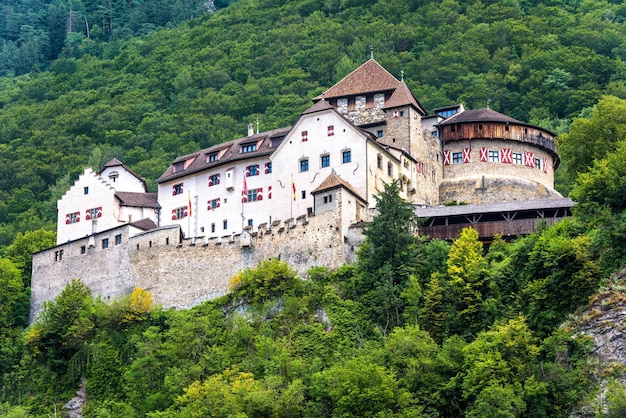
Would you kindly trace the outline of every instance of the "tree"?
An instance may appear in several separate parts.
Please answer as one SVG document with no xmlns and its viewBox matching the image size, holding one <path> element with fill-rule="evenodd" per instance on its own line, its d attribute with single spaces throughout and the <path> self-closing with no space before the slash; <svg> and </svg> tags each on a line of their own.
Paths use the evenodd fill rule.
<svg viewBox="0 0 626 418">
<path fill-rule="evenodd" d="M 364 232 L 366 239 L 357 252 L 358 258 L 358 284 L 356 288 L 360 298 L 366 306 L 370 307 L 373 315 L 383 332 L 401 323 L 401 316 L 404 304 L 401 293 L 406 285 L 418 259 L 416 240 L 412 233 L 417 225 L 417 218 L 412 205 L 399 196 L 400 186 L 397 180 L 385 185 L 384 190 L 375 196 L 377 213 L 371 225 L 366 228 Z"/>
<path fill-rule="evenodd" d="M 448 316 L 450 332 L 468 335 L 484 326 L 483 320 L 484 312 L 482 305 L 485 293 L 484 285 L 485 281 L 485 262 L 482 252 L 482 244 L 478 238 L 478 233 L 473 228 L 469 227 L 463 229 L 458 237 L 451 246 L 447 263 L 450 293 L 448 299 L 452 310 Z"/>
<path fill-rule="evenodd" d="M 22 321 L 18 321 L 16 314 L 17 306 L 20 300 L 20 296 L 23 291 L 23 285 L 20 272 L 16 266 L 9 260 L 5 258 L 0 258 L 0 331 L 0 338 L 4 338 L 4 333 L 17 324 L 22 324 Z"/>
<path fill-rule="evenodd" d="M 582 118 L 574 119 L 569 133 L 559 136 L 558 141 L 559 152 L 566 163 L 566 171 L 570 179 L 574 181 L 578 175 L 587 172 L 596 164 L 608 157 L 612 156 L 615 152 L 626 139 L 626 100 L 611 96 L 604 96 L 593 108 L 590 118 Z"/>
</svg>

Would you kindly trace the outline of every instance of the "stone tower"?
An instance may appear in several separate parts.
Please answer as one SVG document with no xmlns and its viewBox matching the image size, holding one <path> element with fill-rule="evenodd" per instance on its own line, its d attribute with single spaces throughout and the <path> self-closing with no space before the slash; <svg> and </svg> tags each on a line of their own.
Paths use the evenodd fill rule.
<svg viewBox="0 0 626 418">
<path fill-rule="evenodd" d="M 539 127 L 524 123 L 490 109 L 467 110 L 455 114 L 439 124 L 439 135 L 443 142 L 444 152 L 443 166 L 444 178 L 439 187 L 439 197 L 441 204 L 453 201 L 475 204 L 550 199 L 563 197 L 554 188 L 554 172 L 560 161 L 554 142 L 555 135 L 549 131 Z"/>
</svg>

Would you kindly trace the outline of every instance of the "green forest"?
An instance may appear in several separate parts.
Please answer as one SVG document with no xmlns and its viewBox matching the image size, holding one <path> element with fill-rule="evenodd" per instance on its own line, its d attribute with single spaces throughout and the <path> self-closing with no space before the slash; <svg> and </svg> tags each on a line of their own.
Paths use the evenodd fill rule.
<svg viewBox="0 0 626 418">
<path fill-rule="evenodd" d="M 0 342 L 0 416 L 54 417 L 84 382 L 89 402 L 83 414 L 88 417 L 296 416 L 565 417 L 575 410 L 584 416 L 625 416 L 626 398 L 621 382 L 624 364 L 600 364 L 592 354 L 593 342 L 576 331 L 579 322 L 591 320 L 586 307 L 597 302 L 607 310 L 622 303 L 626 260 L 626 27 L 626 6 L 619 1 L 563 0 L 415 0 L 173 1 L 8 1 L 0 5 Z M 510 243 L 498 239 L 486 249 L 471 228 L 449 243 L 411 235 L 417 220 L 392 183 L 377 197 L 380 213 L 368 228 L 356 262 L 331 272 L 322 266 L 310 270 L 303 281 L 281 260 L 272 260 L 233 276 L 229 295 L 184 311 L 162 310 L 143 289 L 107 304 L 76 279 L 44 309 L 37 323 L 28 326 L 31 253 L 55 245 L 56 202 L 86 165 L 96 168 L 115 156 L 148 180 L 149 188 L 175 157 L 245 135 L 247 124 L 259 120 L 261 131 L 291 125 L 316 96 L 366 60 L 371 54 L 396 77 L 403 78 L 427 110 L 462 102 L 469 109 L 487 107 L 556 132 L 562 161 L 556 187 L 577 202 L 573 218 Z"/>
</svg>

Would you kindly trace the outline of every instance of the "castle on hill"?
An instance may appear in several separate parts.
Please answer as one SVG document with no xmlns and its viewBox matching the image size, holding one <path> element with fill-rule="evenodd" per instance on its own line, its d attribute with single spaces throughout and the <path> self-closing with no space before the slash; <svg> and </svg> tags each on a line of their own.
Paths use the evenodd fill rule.
<svg viewBox="0 0 626 418">
<path fill-rule="evenodd" d="M 376 203 L 374 196 L 389 182 L 399 182 L 401 196 L 421 210 L 440 210 L 427 216 L 449 224 L 450 215 L 441 213 L 441 205 L 454 201 L 470 204 L 454 212 L 472 224 L 466 213 L 486 205 L 497 212 L 499 205 L 522 202 L 534 211 L 549 207 L 572 207 L 554 188 L 554 172 L 559 163 L 552 132 L 519 121 L 490 109 L 466 110 L 460 105 L 437 109 L 429 116 L 403 80 L 398 80 L 372 58 L 313 100 L 293 126 L 265 132 L 255 132 L 250 124 L 247 136 L 176 158 L 158 180 L 158 194 L 147 193 L 145 181 L 116 158 L 96 173 L 88 167 L 58 203 L 57 247 L 34 254 L 33 266 L 31 319 L 36 317 L 43 301 L 53 299 L 71 278 L 81 278 L 98 295 L 109 298 L 128 293 L 136 286 L 151 290 L 155 301 L 166 307 L 185 308 L 227 292 L 228 279 L 241 268 L 252 267 L 262 260 L 280 255 L 302 274 L 315 265 L 335 267 L 354 259 L 354 252 L 362 239 L 358 225 L 371 219 Z"/>
</svg>

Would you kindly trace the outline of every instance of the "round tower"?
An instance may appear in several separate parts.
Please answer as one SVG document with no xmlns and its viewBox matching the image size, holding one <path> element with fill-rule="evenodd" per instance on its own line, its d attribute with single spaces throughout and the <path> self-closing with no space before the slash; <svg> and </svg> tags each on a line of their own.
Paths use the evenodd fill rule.
<svg viewBox="0 0 626 418">
<path fill-rule="evenodd" d="M 562 197 L 554 188 L 554 172 L 560 161 L 555 145 L 555 134 L 542 128 L 521 122 L 490 109 L 465 110 L 455 114 L 439 124 L 439 134 L 444 147 L 443 170 L 443 179 L 439 188 L 439 201 L 443 204 L 452 202 L 474 204 L 549 199 Z"/>
</svg>

